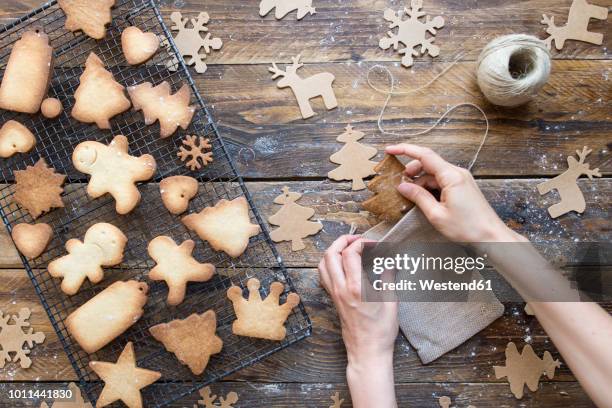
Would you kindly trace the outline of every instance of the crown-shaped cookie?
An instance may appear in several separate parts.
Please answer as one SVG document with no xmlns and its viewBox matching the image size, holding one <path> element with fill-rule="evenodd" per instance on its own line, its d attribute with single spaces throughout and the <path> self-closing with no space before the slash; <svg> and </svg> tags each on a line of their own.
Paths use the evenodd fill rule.
<svg viewBox="0 0 612 408">
<path fill-rule="evenodd" d="M 299 297 L 295 292 L 288 295 L 285 303 L 280 305 L 279 298 L 284 289 L 284 285 L 279 282 L 273 282 L 270 287 L 270 293 L 263 301 L 259 293 L 260 281 L 255 278 L 251 278 L 247 283 L 249 294 L 248 300 L 242 296 L 242 289 L 237 286 L 233 286 L 228 290 L 227 295 L 232 302 L 237 318 L 234 322 L 232 328 L 233 333 L 237 335 L 280 341 L 284 339 L 286 335 L 286 331 L 284 324 L 292 310 L 300 301 Z"/>
</svg>

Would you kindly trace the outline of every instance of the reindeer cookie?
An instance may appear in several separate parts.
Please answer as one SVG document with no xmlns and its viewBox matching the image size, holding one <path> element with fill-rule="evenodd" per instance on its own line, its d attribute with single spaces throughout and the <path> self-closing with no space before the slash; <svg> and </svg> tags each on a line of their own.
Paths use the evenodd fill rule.
<svg viewBox="0 0 612 408">
<path fill-rule="evenodd" d="M 316 13 L 316 9 L 312 5 L 312 0 L 262 0 L 260 3 L 260 16 L 264 17 L 273 9 L 275 9 L 275 19 L 281 19 L 291 12 L 297 9 L 297 20 L 300 20 L 308 14 L 312 15 Z"/>
<path fill-rule="evenodd" d="M 249 294 L 248 300 L 243 298 L 241 288 L 237 286 L 233 286 L 228 290 L 227 295 L 232 302 L 237 317 L 232 326 L 232 332 L 237 335 L 280 341 L 286 337 L 286 331 L 284 324 L 293 308 L 299 304 L 300 300 L 299 296 L 295 293 L 288 294 L 286 301 L 283 305 L 279 305 L 279 299 L 284 289 L 284 285 L 279 282 L 273 282 L 270 287 L 270 293 L 266 299 L 262 300 L 259 292 L 260 282 L 257 278 L 251 278 L 247 283 Z"/>
<path fill-rule="evenodd" d="M 334 75 L 330 73 L 320 73 L 304 79 L 300 78 L 297 73 L 297 70 L 305 65 L 299 62 L 301 55 L 292 58 L 292 65 L 286 67 L 286 71 L 281 71 L 274 62 L 269 70 L 273 74 L 272 79 L 282 78 L 277 84 L 277 88 L 283 88 L 290 87 L 294 93 L 298 103 L 303 119 L 307 119 L 315 115 L 310 104 L 310 99 L 321 96 L 327 109 L 330 110 L 336 108 L 338 104 L 332 85 L 335 79 Z"/>
<path fill-rule="evenodd" d="M 128 142 L 126 136 L 119 135 L 114 137 L 111 143 L 107 146 L 95 141 L 88 141 L 80 143 L 75 149 L 72 156 L 74 166 L 80 172 L 91 175 L 87 190 L 88 195 L 93 198 L 97 198 L 107 193 L 111 194 L 116 201 L 116 211 L 120 214 L 126 214 L 133 210 L 140 200 L 141 196 L 135 184 L 136 182 L 148 180 L 152 177 L 156 170 L 156 163 L 153 157 L 147 154 L 137 157 L 128 154 Z"/>
<path fill-rule="evenodd" d="M 572 155 L 567 158 L 569 169 L 560 175 L 554 178 L 542 183 L 536 186 L 541 196 L 556 188 L 562 201 L 548 208 L 548 212 L 552 218 L 556 218 L 569 212 L 574 211 L 580 213 L 584 212 L 586 205 L 584 196 L 577 183 L 577 179 L 582 175 L 586 175 L 590 178 L 602 176 L 598 168 L 591 170 L 589 164 L 584 163 L 586 156 L 593 151 L 584 146 L 582 151 L 576 150 L 579 160 L 578 162 Z"/>
<path fill-rule="evenodd" d="M 195 245 L 193 240 L 187 240 L 178 245 L 169 236 L 158 236 L 150 242 L 147 249 L 149 254 L 157 264 L 149 273 L 149 278 L 156 281 L 163 280 L 167 283 L 169 290 L 167 301 L 168 305 L 178 305 L 184 300 L 187 283 L 191 281 L 196 282 L 203 282 L 207 281 L 211 278 L 215 271 L 214 265 L 207 263 L 200 263 L 191 255 Z"/>
<path fill-rule="evenodd" d="M 113 266 L 119 264 L 123 258 L 123 252 L 128 239 L 117 227 L 107 223 L 96 223 L 88 229 L 82 242 L 77 239 L 70 239 L 65 246 L 68 254 L 53 261 L 47 266 L 51 276 L 64 278 L 61 285 L 62 291 L 70 296 L 76 294 L 86 277 L 93 283 L 99 283 L 104 277 L 102 266 Z"/>
<path fill-rule="evenodd" d="M 603 34 L 588 31 L 588 25 L 591 18 L 602 20 L 607 20 L 608 8 L 590 4 L 585 0 L 574 0 L 570 8 L 567 21 L 565 26 L 556 26 L 554 20 L 554 16 L 550 17 L 543 13 L 541 23 L 547 25 L 546 32 L 550 36 L 544 40 L 550 50 L 552 47 L 553 40 L 557 50 L 562 50 L 566 40 L 576 40 L 599 45 L 603 44 Z"/>
</svg>

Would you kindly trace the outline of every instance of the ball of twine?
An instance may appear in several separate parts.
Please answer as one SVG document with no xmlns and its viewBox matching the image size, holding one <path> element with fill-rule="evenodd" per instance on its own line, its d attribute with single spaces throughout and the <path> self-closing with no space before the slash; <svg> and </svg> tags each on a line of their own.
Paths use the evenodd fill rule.
<svg viewBox="0 0 612 408">
<path fill-rule="evenodd" d="M 478 59 L 477 78 L 480 89 L 488 100 L 495 105 L 510 107 L 521 105 L 533 99 L 549 78 L 551 66 L 550 53 L 545 43 L 541 40 L 533 36 L 522 34 L 514 34 L 497 38 L 490 42 L 482 51 Z"/>
</svg>

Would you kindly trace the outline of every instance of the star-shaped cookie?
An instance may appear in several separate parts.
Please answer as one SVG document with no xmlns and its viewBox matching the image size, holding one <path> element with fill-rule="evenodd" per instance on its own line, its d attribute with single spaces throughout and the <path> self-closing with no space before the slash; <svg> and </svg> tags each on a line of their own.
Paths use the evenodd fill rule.
<svg viewBox="0 0 612 408">
<path fill-rule="evenodd" d="M 54 169 L 47 166 L 45 160 L 41 158 L 34 166 L 27 166 L 26 170 L 18 170 L 14 172 L 16 181 L 15 188 L 14 201 L 18 204 L 26 209 L 34 219 L 38 217 L 44 212 L 48 212 L 53 208 L 64 207 L 61 197 L 63 190 L 62 186 L 65 180 L 66 176 L 61 174 L 55 173 Z"/>
<path fill-rule="evenodd" d="M 175 354 L 178 359 L 184 364 L 188 366 L 195 376 L 203 373 L 209 361 L 211 355 L 221 352 L 223 341 L 215 334 L 216 330 L 216 315 L 214 311 L 209 310 L 202 314 L 193 314 L 182 320 L 178 319 L 151 327 L 149 331 L 154 338 L 162 343 L 167 350 Z"/>
<path fill-rule="evenodd" d="M 128 342 L 118 359 L 116 363 L 93 361 L 89 363 L 90 368 L 104 381 L 105 385 L 97 401 L 96 407 L 99 408 L 109 405 L 118 400 L 122 401 L 130 408 L 142 408 L 143 404 L 140 390 L 157 381 L 161 376 L 160 372 L 139 368 L 136 365 L 135 355 L 132 342 Z"/>
<path fill-rule="evenodd" d="M 213 248 L 218 251 L 223 251 L 233 258 L 239 257 L 246 249 L 249 242 L 249 238 L 258 234 L 261 230 L 259 225 L 250 223 L 249 210 L 248 204 L 244 196 L 242 196 L 230 201 L 222 199 L 213 207 L 206 207 L 199 213 L 188 215 L 182 218 L 182 222 L 191 230 L 195 231 L 201 239 L 208 241 Z"/>
<path fill-rule="evenodd" d="M 186 286 L 189 281 L 198 282 L 208 281 L 216 271 L 214 265 L 207 263 L 200 263 L 192 257 L 192 252 L 194 248 L 195 244 L 193 240 L 187 240 L 178 245 L 169 236 L 158 236 L 151 241 L 148 246 L 148 254 L 154 259 L 157 264 L 149 273 L 149 278 L 156 281 L 163 280 L 167 283 L 169 290 L 167 301 L 169 305 L 179 305 L 184 299 L 186 290 Z"/>
</svg>

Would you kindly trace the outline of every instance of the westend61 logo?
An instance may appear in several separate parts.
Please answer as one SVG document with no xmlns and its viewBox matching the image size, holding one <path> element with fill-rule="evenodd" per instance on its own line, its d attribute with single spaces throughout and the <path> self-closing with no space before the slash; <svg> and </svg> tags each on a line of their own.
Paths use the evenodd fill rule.
<svg viewBox="0 0 612 408">
<path fill-rule="evenodd" d="M 394 270 L 398 272 L 402 271 L 413 275 L 419 271 L 438 271 L 453 272 L 457 274 L 462 274 L 467 271 L 482 271 L 485 267 L 486 253 L 482 256 L 474 257 L 467 256 L 463 257 L 456 257 L 426 256 L 424 253 L 417 257 L 405 254 L 397 254 L 391 257 L 373 257 L 372 272 L 378 275 L 382 274 L 386 270 Z"/>
</svg>

